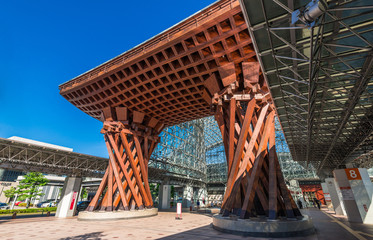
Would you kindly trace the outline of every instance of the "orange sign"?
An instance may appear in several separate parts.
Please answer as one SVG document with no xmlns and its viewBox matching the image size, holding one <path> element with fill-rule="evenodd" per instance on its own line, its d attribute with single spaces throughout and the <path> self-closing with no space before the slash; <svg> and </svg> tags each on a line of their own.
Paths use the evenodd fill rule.
<svg viewBox="0 0 373 240">
<path fill-rule="evenodd" d="M 345 169 L 345 170 L 348 180 L 362 180 L 361 176 L 359 172 L 358 168 L 348 168 L 350 169 Z"/>
</svg>

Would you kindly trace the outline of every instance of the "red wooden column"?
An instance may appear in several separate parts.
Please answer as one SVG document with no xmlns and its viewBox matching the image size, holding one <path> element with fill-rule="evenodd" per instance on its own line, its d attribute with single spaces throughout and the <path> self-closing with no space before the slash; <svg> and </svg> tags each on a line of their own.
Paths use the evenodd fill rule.
<svg viewBox="0 0 373 240">
<path fill-rule="evenodd" d="M 150 208 L 153 207 L 153 203 L 148 181 L 148 164 L 149 158 L 159 140 L 158 135 L 164 126 L 154 118 L 147 118 L 142 112 L 129 112 L 125 107 L 118 107 L 114 109 L 108 108 L 103 111 L 104 125 L 102 130 L 109 155 L 109 161 L 107 169 L 94 198 L 89 205 L 87 211 L 102 210 L 111 211 L 120 209 L 122 210 Z"/>
<path fill-rule="evenodd" d="M 279 165 L 275 147 L 275 118 L 276 112 L 268 89 L 262 76 L 257 62 L 245 62 L 241 64 L 230 63 L 218 68 L 219 71 L 206 80 L 205 86 L 211 95 L 211 100 L 215 113 L 215 117 L 222 135 L 225 148 L 228 168 L 227 186 L 222 205 L 222 213 L 224 217 L 234 213 L 242 219 L 260 215 L 264 215 L 273 220 L 280 216 L 285 216 L 289 218 L 294 218 L 301 215 L 288 191 Z"/>
</svg>

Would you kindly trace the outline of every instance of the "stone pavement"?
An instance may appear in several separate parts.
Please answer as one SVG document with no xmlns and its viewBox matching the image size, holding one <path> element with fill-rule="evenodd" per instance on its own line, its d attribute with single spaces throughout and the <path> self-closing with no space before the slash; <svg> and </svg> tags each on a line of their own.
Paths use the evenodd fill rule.
<svg viewBox="0 0 373 240">
<path fill-rule="evenodd" d="M 12 220 L 8 219 L 0 220 L 0 240 L 7 240 L 49 239 L 87 240 L 116 239 L 160 239 L 164 240 L 179 239 L 249 239 L 258 240 L 264 238 L 250 238 L 222 233 L 212 229 L 211 224 L 212 220 L 209 214 L 202 215 L 202 214 L 187 213 L 183 214 L 183 220 L 175 220 L 175 214 L 168 212 L 159 212 L 158 216 L 147 218 L 127 220 L 107 221 L 78 221 L 76 217 L 65 219 L 58 219 L 54 217 L 21 218 Z M 361 224 L 352 224 L 327 215 L 321 211 L 314 209 L 305 210 L 313 219 L 317 233 L 311 236 L 306 237 L 288 238 L 294 240 L 330 240 L 337 239 L 346 240 L 355 239 L 364 240 L 373 239 L 373 226 L 364 226 Z M 356 229 L 355 233 L 350 233 L 342 224 L 351 229 Z M 356 233 L 358 237 L 354 236 Z"/>
</svg>

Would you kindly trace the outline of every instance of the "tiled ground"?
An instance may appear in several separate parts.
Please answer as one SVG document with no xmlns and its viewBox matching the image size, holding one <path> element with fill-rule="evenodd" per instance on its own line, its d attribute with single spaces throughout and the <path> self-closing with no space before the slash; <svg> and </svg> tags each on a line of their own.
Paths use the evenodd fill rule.
<svg viewBox="0 0 373 240">
<path fill-rule="evenodd" d="M 244 239 L 244 237 L 221 233 L 211 228 L 212 221 L 209 215 L 194 214 L 188 213 L 183 214 L 183 220 L 175 220 L 175 214 L 168 212 L 160 212 L 158 216 L 140 219 L 111 221 L 79 221 L 75 218 L 65 219 L 58 219 L 54 217 L 22 218 L 13 220 L 7 219 L 0 220 L 0 240 L 53 239 L 86 240 L 101 239 L 205 239 Z M 373 226 L 363 226 L 362 224 L 352 225 L 342 220 L 340 222 L 361 233 L 356 233 L 362 238 L 357 238 L 350 233 L 334 220 L 321 211 L 315 209 L 305 210 L 312 217 L 317 231 L 316 235 L 299 238 L 290 238 L 293 240 L 310 240 L 323 239 L 328 240 L 339 239 L 343 240 L 356 239 L 373 239 Z M 261 239 L 259 238 L 249 238 L 252 239 Z"/>
</svg>

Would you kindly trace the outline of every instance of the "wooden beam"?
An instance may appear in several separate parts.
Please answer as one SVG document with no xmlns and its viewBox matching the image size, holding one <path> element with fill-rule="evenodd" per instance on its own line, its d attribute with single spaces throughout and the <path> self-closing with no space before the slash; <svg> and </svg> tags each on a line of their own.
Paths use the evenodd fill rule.
<svg viewBox="0 0 373 240">
<path fill-rule="evenodd" d="M 115 137 L 116 137 L 115 142 L 115 144 L 120 146 L 119 149 L 119 153 L 123 152 L 123 155 L 122 155 L 120 160 L 117 161 L 123 161 L 123 159 L 126 159 L 126 154 L 123 150 L 122 144 L 120 143 L 119 134 L 116 134 Z M 120 195 L 117 195 L 114 200 L 113 207 L 116 208 L 120 201 Z M 113 185 L 113 192 L 114 194 L 117 190 L 117 183 L 114 178 L 113 180 L 114 184 Z M 108 196 L 108 191 L 107 191 L 103 198 L 102 202 L 104 202 L 107 200 Z M 125 179 L 122 185 L 123 185 L 123 189 L 125 190 L 127 186 L 127 182 Z M 120 179 L 123 179 L 124 174 L 121 170 L 120 173 Z M 129 161 L 125 163 L 125 168 L 127 169 L 129 165 Z M 130 168 L 129 175 L 131 178 L 132 176 L 132 171 Z M 126 199 L 128 203 L 130 201 L 129 197 L 127 197 Z M 136 153 L 136 148 L 134 148 L 134 152 Z M 131 145 L 130 147 L 132 147 L 132 142 Z M 130 192 L 132 191 L 127 191 Z M 128 193 L 127 194 L 128 196 Z"/>
<path fill-rule="evenodd" d="M 103 192 L 104 188 L 105 188 L 107 183 L 109 170 L 109 166 L 108 166 L 103 177 L 96 193 L 94 197 L 91 201 L 88 207 L 87 206 L 87 211 L 92 211 L 97 207 L 98 201 Z"/>
<path fill-rule="evenodd" d="M 225 204 L 230 196 L 238 170 L 239 164 L 241 160 L 245 142 L 247 138 L 247 135 L 249 130 L 250 124 L 255 107 L 255 100 L 253 99 L 248 104 L 241 132 L 236 148 L 233 161 L 231 170 L 228 174 L 227 188 L 224 197 L 222 209 L 223 209 L 225 215 L 230 213 L 226 213 L 231 211 L 229 210 L 231 209 L 225 207 Z"/>
<path fill-rule="evenodd" d="M 259 83 L 259 76 L 260 66 L 258 62 L 243 62 L 242 64 L 242 68 L 244 80 L 244 87 L 247 88 L 252 88 L 255 84 Z"/>
<path fill-rule="evenodd" d="M 120 121 L 126 121 L 128 120 L 127 115 L 127 108 L 125 107 L 116 107 L 115 110 L 116 110 L 117 120 Z"/>
<path fill-rule="evenodd" d="M 275 156 L 276 160 L 276 167 L 278 180 L 281 194 L 284 200 L 286 215 L 289 218 L 295 218 L 295 217 L 292 206 L 291 205 L 291 199 L 290 201 L 288 190 L 285 183 L 281 170 L 277 157 L 278 156 Z"/>
<path fill-rule="evenodd" d="M 218 93 L 220 90 L 219 84 L 217 79 L 214 73 L 212 73 L 204 82 L 204 86 L 205 86 L 212 96 L 216 93 Z"/>
<path fill-rule="evenodd" d="M 125 151 L 129 153 L 128 155 L 131 166 L 134 171 L 134 175 L 136 179 L 137 185 L 139 186 L 142 197 L 145 201 L 145 205 L 148 206 L 150 206 L 150 202 L 148 198 L 142 181 L 137 171 L 135 171 L 136 167 L 134 159 L 130 149 L 129 146 L 126 135 L 122 132 L 121 133 L 121 138 L 124 145 Z M 141 151 L 141 147 L 139 150 Z"/>
<path fill-rule="evenodd" d="M 105 119 L 105 121 L 111 121 L 115 120 L 115 115 L 114 117 L 113 109 L 111 107 L 107 107 L 103 109 L 102 112 Z"/>
<path fill-rule="evenodd" d="M 223 113 L 223 111 L 222 106 L 217 106 L 216 112 L 215 115 L 215 120 L 217 121 L 221 134 L 225 150 L 224 152 L 225 152 L 227 163 L 228 166 L 229 157 L 228 159 L 228 153 L 227 148 L 228 150 L 228 145 L 227 134 L 225 134 L 226 130 L 226 126 L 224 122 Z M 229 171 L 228 172 L 229 174 Z"/>
<path fill-rule="evenodd" d="M 153 128 L 157 125 L 159 121 L 155 118 L 153 117 L 152 117 L 147 125 L 149 126 L 147 127 Z"/>
<path fill-rule="evenodd" d="M 266 105 L 266 106 L 262 108 L 258 121 L 258 122 L 255 127 L 254 131 L 251 137 L 250 141 L 243 159 L 243 164 L 245 167 L 248 163 L 250 159 L 250 156 L 255 145 L 264 121 L 265 116 L 266 117 L 269 106 L 269 104 Z M 241 168 L 236 177 L 236 179 L 237 179 L 242 176 L 242 175 L 246 169 L 245 168 Z M 259 152 L 260 148 L 260 146 L 258 150 Z"/>
<path fill-rule="evenodd" d="M 141 171 L 145 188 L 147 194 L 147 198 L 149 203 L 146 207 L 151 207 L 153 204 L 150 189 L 148 181 L 148 177 L 147 172 L 144 161 L 143 156 L 141 150 L 142 149 L 139 141 L 137 136 L 133 134 L 133 138 L 135 143 L 136 148 L 138 149 L 137 154 L 139 161 Z"/>
<path fill-rule="evenodd" d="M 286 215 L 289 218 L 295 218 L 294 212 L 293 211 L 293 207 L 291 206 L 291 202 L 289 196 L 288 189 L 286 186 L 284 178 L 281 171 L 280 165 L 278 161 L 276 161 L 276 166 L 278 182 L 280 187 L 280 190 L 282 197 L 284 200 Z"/>
<path fill-rule="evenodd" d="M 241 164 L 242 167 L 240 168 L 238 173 L 236 175 L 235 179 L 234 184 L 230 193 L 232 196 L 236 194 L 237 194 L 237 189 L 239 188 L 239 184 L 246 170 L 247 171 L 249 165 L 251 169 L 251 166 L 254 161 L 248 161 L 250 160 L 250 156 L 253 156 L 253 151 L 254 147 L 258 144 L 256 142 L 262 128 L 263 122 L 268 110 L 269 104 L 267 104 L 262 110 L 260 115 L 259 120 L 255 127 L 254 131 L 250 139 L 250 141 L 247 145 L 247 141 L 245 141 L 245 151 L 246 151 Z M 230 198 L 229 200 L 228 198 L 223 208 L 224 208 L 223 215 L 225 216 L 229 215 L 230 210 L 232 206 L 234 199 Z M 249 129 L 249 133 L 251 131 L 250 127 Z"/>
<path fill-rule="evenodd" d="M 107 193 L 108 191 L 107 205 L 107 209 L 108 211 L 112 211 L 113 210 L 112 205 L 113 207 L 113 169 L 111 164 L 109 164 L 109 173 L 108 184 L 108 188 Z"/>
<path fill-rule="evenodd" d="M 145 114 L 141 112 L 137 111 L 133 111 L 133 122 L 136 123 L 142 123 L 144 119 Z"/>
<path fill-rule="evenodd" d="M 111 167 L 113 170 L 114 175 L 117 183 L 120 183 L 121 181 L 118 170 L 116 167 L 116 163 L 115 157 L 112 151 L 107 151 L 109 152 L 109 156 Z M 123 188 L 121 184 L 116 184 L 118 185 L 118 189 L 121 197 L 122 203 L 125 209 L 127 210 L 128 208 L 128 204 L 125 197 L 125 193 Z M 105 137 L 105 142 L 108 150 L 109 149 L 114 149 L 114 152 L 118 152 L 115 150 L 115 146 L 111 145 L 109 142 L 111 137 L 113 136 L 107 135 Z"/>
<path fill-rule="evenodd" d="M 276 152 L 275 149 L 275 130 L 274 130 L 270 132 L 269 145 L 269 174 L 268 172 L 269 178 L 269 219 L 273 220 L 277 218 L 277 175 L 275 157 Z"/>
<path fill-rule="evenodd" d="M 224 88 L 225 87 L 229 86 L 230 84 L 235 82 L 237 79 L 235 65 L 232 61 L 231 63 L 226 64 L 218 68 L 219 73 L 221 77 Z"/>
<path fill-rule="evenodd" d="M 243 203 L 242 209 L 240 217 L 242 219 L 247 217 L 251 214 L 247 210 L 251 211 L 251 207 L 250 204 L 251 204 L 253 200 L 255 195 L 255 191 L 258 184 L 258 179 L 260 175 L 260 170 L 262 166 L 263 161 L 263 157 L 264 151 L 267 147 L 268 139 L 272 127 L 274 132 L 274 111 L 272 111 L 267 117 L 267 118 L 264 129 L 265 129 L 259 147 L 256 159 L 255 160 L 254 165 L 247 189 L 245 199 Z M 259 123 L 260 118 L 260 116 L 258 121 Z"/>
<path fill-rule="evenodd" d="M 135 199 L 136 203 L 140 209 L 141 207 L 142 209 L 143 205 L 141 201 L 140 201 L 138 196 L 135 193 L 135 189 L 133 185 L 130 177 L 122 161 L 119 161 L 119 166 L 120 164 L 121 169 L 124 174 L 126 181 L 127 181 L 133 196 Z M 112 136 L 109 135 L 108 138 L 108 142 L 109 140 L 112 144 L 112 149 L 114 150 L 115 156 L 116 154 L 118 159 L 120 156 L 117 146 L 114 145 L 114 142 Z M 123 186 L 120 184 L 118 184 L 118 187 L 119 191 L 123 190 Z M 128 156 L 130 152 L 131 154 L 131 151 L 126 149 L 127 154 Z M 135 167 L 132 167 L 132 169 L 135 173 Z M 121 198 L 125 197 L 123 193 L 123 197 L 121 193 Z M 110 151 L 109 154 L 113 155 L 112 151 L 111 153 Z M 122 181 L 115 180 L 118 182 L 118 183 Z M 118 177 L 119 179 L 119 175 L 118 173 Z M 123 137 L 122 140 L 123 142 Z"/>
<path fill-rule="evenodd" d="M 233 98 L 232 98 L 229 104 L 229 126 L 228 149 L 228 171 L 229 173 L 231 169 L 234 156 L 234 145 L 235 121 L 236 104 L 236 100 Z"/>
</svg>

